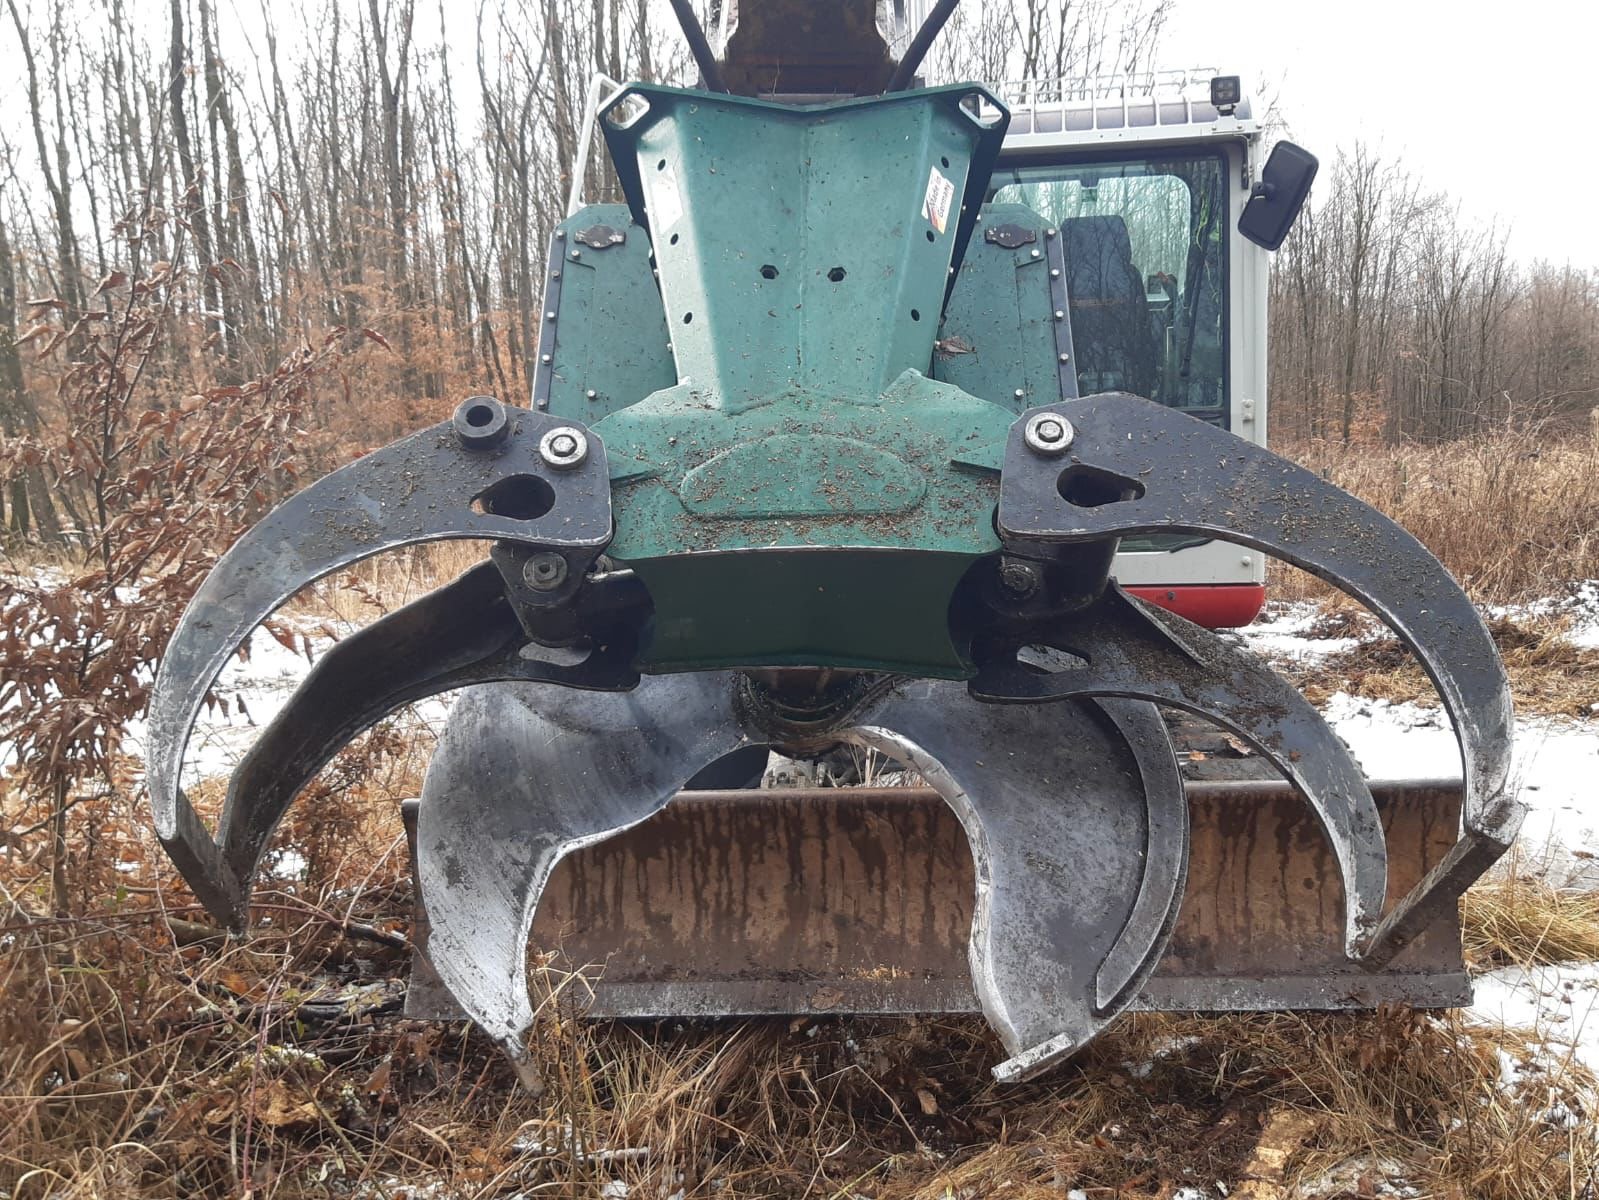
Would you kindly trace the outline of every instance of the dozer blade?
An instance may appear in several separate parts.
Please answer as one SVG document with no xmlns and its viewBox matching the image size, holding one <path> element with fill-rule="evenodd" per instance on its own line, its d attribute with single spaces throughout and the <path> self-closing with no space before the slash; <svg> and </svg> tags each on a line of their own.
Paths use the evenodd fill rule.
<svg viewBox="0 0 1599 1200">
<path fill-rule="evenodd" d="M 551 972 L 582 971 L 588 1015 L 601 1019 L 979 1012 L 968 952 L 976 890 L 972 852 L 960 820 L 939 795 L 927 787 L 861 786 L 681 793 L 652 817 L 622 833 L 571 852 L 552 871 L 531 927 L 531 945 L 554 956 Z M 1384 967 L 1370 972 L 1345 956 L 1343 912 L 1335 902 L 1339 868 L 1312 812 L 1260 755 L 1241 755 L 1223 734 L 1185 719 L 1175 731 L 1191 823 L 1187 879 L 1174 931 L 1153 974 L 1133 988 L 1129 1009 L 1170 1011 L 1369 1008 L 1390 1003 L 1439 1008 L 1469 1001 L 1457 913 L 1447 913 Z M 1459 779 L 1374 781 L 1372 787 L 1389 849 L 1389 897 L 1397 901 L 1442 860 L 1457 838 L 1460 802 Z M 446 992 L 424 989 L 428 963 L 414 964 L 406 1014 L 421 1019 L 460 1019 L 463 1011 Z"/>
<path fill-rule="evenodd" d="M 965 829 L 975 873 L 969 940 L 970 986 L 1012 1058 L 995 1070 L 1001 1078 L 1023 1078 L 1080 1047 L 1121 1010 L 1156 963 L 1174 919 L 1187 863 L 1187 818 L 1181 786 L 1163 727 L 1151 706 L 1128 701 L 1002 706 L 976 703 L 959 684 L 921 681 L 874 689 L 827 736 L 881 750 L 920 769 Z M 418 820 L 418 877 L 430 922 L 429 959 L 469 1016 L 515 1051 L 534 1016 L 524 977 L 527 937 L 541 895 L 559 858 L 656 814 L 699 767 L 764 734 L 748 713 L 750 682 L 734 674 L 651 677 L 625 697 L 516 685 L 479 688 L 459 701 L 428 774 Z M 720 893 L 723 863 L 713 858 L 692 867 L 708 891 Z"/>
</svg>

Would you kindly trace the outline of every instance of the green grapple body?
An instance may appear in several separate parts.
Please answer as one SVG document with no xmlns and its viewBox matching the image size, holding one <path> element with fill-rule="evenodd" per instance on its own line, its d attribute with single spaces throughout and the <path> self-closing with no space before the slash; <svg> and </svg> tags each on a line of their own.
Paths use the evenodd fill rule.
<svg viewBox="0 0 1599 1200">
<path fill-rule="evenodd" d="M 655 612 L 640 658 L 647 671 L 824 665 L 953 678 L 971 674 L 970 660 L 949 634 L 951 596 L 976 559 L 1000 551 L 992 521 L 1006 436 L 1017 412 L 931 377 L 940 318 L 1004 133 L 1004 112 L 987 94 L 967 86 L 806 108 L 664 88 L 635 88 L 612 104 L 603 128 L 632 210 L 625 225 L 614 207 L 584 209 L 561 225 L 550 261 L 560 287 L 547 339 L 548 411 L 589 422 L 608 448 L 616 529 L 608 554 L 637 572 L 650 590 Z M 596 289 L 624 302 L 576 305 Z M 598 225 L 617 230 L 622 242 L 584 233 Z"/>
</svg>

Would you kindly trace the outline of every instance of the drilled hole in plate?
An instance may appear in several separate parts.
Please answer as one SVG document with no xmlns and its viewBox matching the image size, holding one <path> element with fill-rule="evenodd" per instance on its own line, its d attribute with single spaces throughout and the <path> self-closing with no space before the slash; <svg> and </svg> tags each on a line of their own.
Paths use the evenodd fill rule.
<svg viewBox="0 0 1599 1200">
<path fill-rule="evenodd" d="M 464 418 L 467 424 L 475 428 L 482 428 L 492 424 L 496 416 L 495 408 L 487 404 L 469 405 L 464 414 Z"/>
<path fill-rule="evenodd" d="M 760 267 L 760 275 L 767 280 L 771 280 L 776 279 L 779 275 L 779 270 L 775 265 L 767 264 Z"/>
<path fill-rule="evenodd" d="M 670 238 L 669 241 L 670 244 L 675 245 L 678 243 L 680 235 L 673 233 Z"/>
<path fill-rule="evenodd" d="M 473 507 L 475 511 L 520 520 L 535 520 L 547 514 L 555 505 L 555 492 L 548 482 L 535 475 L 517 474 L 498 481 L 474 498 Z"/>
<path fill-rule="evenodd" d="M 946 156 L 941 156 L 941 166 L 947 169 L 950 165 L 950 159 Z"/>
<path fill-rule="evenodd" d="M 929 229 L 925 233 L 926 238 L 929 242 L 933 242 L 936 240 L 936 236 L 933 230 Z"/>
<path fill-rule="evenodd" d="M 1146 490 L 1143 484 L 1137 480 L 1095 467 L 1078 464 L 1067 468 L 1058 479 L 1057 489 L 1060 496 L 1075 507 L 1091 508 L 1142 498 Z"/>
<path fill-rule="evenodd" d="M 835 266 L 828 271 L 828 279 L 835 283 L 843 281 L 847 275 L 845 269 L 840 266 Z"/>
<path fill-rule="evenodd" d="M 920 322 L 921 317 L 919 311 L 913 307 L 910 311 L 911 320 Z"/>
<path fill-rule="evenodd" d="M 663 158 L 658 161 L 657 166 L 657 171 L 664 171 L 667 165 L 667 160 Z"/>
<path fill-rule="evenodd" d="M 684 324 L 688 324 L 692 322 L 693 316 L 693 312 L 685 312 L 682 319 Z"/>
</svg>

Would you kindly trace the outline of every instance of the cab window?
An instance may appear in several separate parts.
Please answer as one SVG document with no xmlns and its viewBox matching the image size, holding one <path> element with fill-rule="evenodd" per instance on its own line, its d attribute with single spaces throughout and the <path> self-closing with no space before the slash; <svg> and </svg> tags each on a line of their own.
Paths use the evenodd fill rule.
<svg viewBox="0 0 1599 1200">
<path fill-rule="evenodd" d="M 1061 230 L 1066 260 L 1073 338 L 1080 394 L 1119 390 L 1141 395 L 1225 427 L 1227 423 L 1226 302 L 1226 174 L 1224 157 L 1214 154 L 1180 156 L 1163 155 L 999 167 L 993 175 L 991 201 L 1025 204 Z"/>
</svg>

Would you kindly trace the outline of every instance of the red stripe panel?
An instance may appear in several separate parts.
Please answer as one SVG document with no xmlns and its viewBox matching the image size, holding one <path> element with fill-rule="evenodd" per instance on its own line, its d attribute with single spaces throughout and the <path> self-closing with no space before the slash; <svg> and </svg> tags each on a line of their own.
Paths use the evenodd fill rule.
<svg viewBox="0 0 1599 1200">
<path fill-rule="evenodd" d="M 1263 609 L 1265 598 L 1265 585 L 1238 584 L 1224 585 L 1129 586 L 1125 589 L 1135 596 L 1169 610 L 1197 624 L 1210 628 L 1239 627 L 1249 624 Z"/>
</svg>

